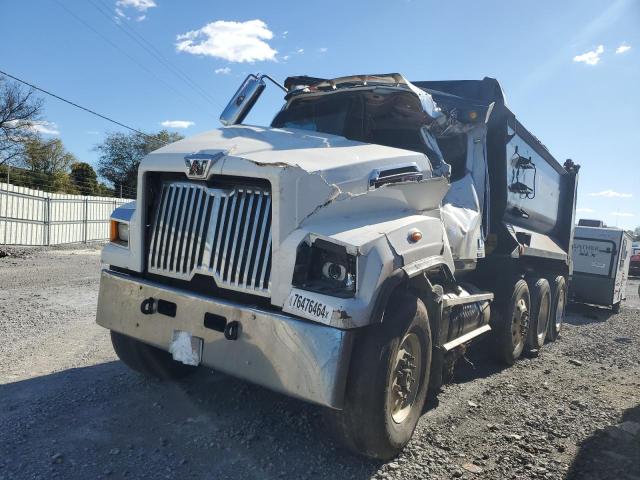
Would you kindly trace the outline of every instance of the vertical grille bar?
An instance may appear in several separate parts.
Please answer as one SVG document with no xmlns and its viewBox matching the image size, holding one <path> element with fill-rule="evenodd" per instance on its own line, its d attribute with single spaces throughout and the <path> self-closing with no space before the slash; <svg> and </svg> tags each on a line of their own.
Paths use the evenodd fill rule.
<svg viewBox="0 0 640 480">
<path fill-rule="evenodd" d="M 154 267 L 156 264 L 154 252 L 158 251 L 157 250 L 159 233 L 160 229 L 160 219 L 162 216 L 166 207 L 167 199 L 167 190 L 164 186 L 161 191 L 160 199 L 158 203 L 158 209 L 156 212 L 152 230 L 153 231 L 148 258 L 149 264 Z"/>
<path fill-rule="evenodd" d="M 215 240 L 215 230 L 216 232 L 218 214 L 220 207 L 220 195 L 213 195 L 213 202 L 214 202 L 210 221 L 206 235 L 205 244 L 205 248 L 202 263 L 203 266 L 208 266 L 211 260 L 213 253 L 213 243 Z"/>
<path fill-rule="evenodd" d="M 175 207 L 170 228 L 170 231 L 168 247 L 167 259 L 165 266 L 169 271 L 173 270 L 172 266 L 174 262 L 175 241 L 178 233 L 177 226 L 182 218 L 184 211 L 183 202 L 184 204 L 184 196 L 187 189 L 181 186 L 176 188 L 176 196 Z"/>
<path fill-rule="evenodd" d="M 216 236 L 216 240 L 214 248 L 215 253 L 214 258 L 212 265 L 214 272 L 216 271 L 219 263 L 219 257 L 220 247 L 222 244 L 221 240 L 225 231 L 223 230 L 225 221 L 227 208 L 229 203 L 229 198 L 225 196 L 221 200 L 223 203 L 222 212 L 219 218 L 218 232 Z"/>
<path fill-rule="evenodd" d="M 173 203 L 175 189 L 172 185 L 169 190 L 169 198 L 166 211 L 164 212 L 160 245 L 161 249 L 158 250 L 158 256 L 156 260 L 156 265 L 164 270 L 166 267 L 166 262 L 164 262 L 166 252 L 168 233 L 168 227 L 171 217 L 171 213 L 175 210 L 175 206 Z"/>
<path fill-rule="evenodd" d="M 243 260 L 246 256 L 246 251 L 244 250 L 247 237 L 249 233 L 249 228 L 251 220 L 253 213 L 252 208 L 255 195 L 255 192 L 247 190 L 247 194 L 249 195 L 249 202 L 246 211 L 243 223 L 244 229 L 242 234 L 242 238 L 240 246 L 239 251 L 237 262 L 233 272 L 233 276 L 231 280 L 233 284 L 237 285 L 238 284 L 237 280 L 240 274 L 240 270 L 242 266 Z"/>
<path fill-rule="evenodd" d="M 191 268 L 194 269 L 195 260 L 199 257 L 202 240 L 202 235 L 204 226 L 206 222 L 206 218 L 205 217 L 211 196 L 207 190 L 204 196 L 204 200 L 203 204 L 201 208 L 200 219 L 198 230 L 197 239 L 197 245 L 194 252 L 194 256 L 192 257 L 192 261 Z"/>
<path fill-rule="evenodd" d="M 236 218 L 235 226 L 235 230 L 233 236 L 233 241 L 231 249 L 230 258 L 230 263 L 228 267 L 228 274 L 222 276 L 225 281 L 231 281 L 231 277 L 237 261 L 236 255 L 235 255 L 239 237 L 240 227 L 243 222 L 243 211 L 245 203 L 246 197 L 246 192 L 241 190 L 238 191 L 240 197 L 240 202 Z"/>
<path fill-rule="evenodd" d="M 225 239 L 224 244 L 221 255 L 222 259 L 220 269 L 218 273 L 222 276 L 224 276 L 224 273 L 226 264 L 228 248 L 230 236 L 231 231 L 233 227 L 233 221 L 235 217 L 235 210 L 237 199 L 237 195 L 233 195 L 233 197 L 226 220 L 227 222 Z"/>
<path fill-rule="evenodd" d="M 149 231 L 151 235 L 147 257 L 149 272 L 171 277 L 189 280 L 197 272 L 211 275 L 218 286 L 268 296 L 270 292 L 271 254 L 272 241 L 271 222 L 271 193 L 261 188 L 238 187 L 225 190 L 207 187 L 201 184 L 180 182 L 163 184 L 155 214 Z"/>
<path fill-rule="evenodd" d="M 247 285 L 247 278 L 252 265 L 253 247 L 256 234 L 257 226 L 259 222 L 259 217 L 264 197 L 261 191 L 258 191 L 254 193 L 258 199 L 256 208 L 254 214 L 252 229 L 250 235 L 250 240 L 249 245 L 247 251 L 247 258 L 246 260 L 247 264 L 245 268 L 242 280 L 242 284 Z"/>
<path fill-rule="evenodd" d="M 189 225 L 188 238 L 188 243 L 184 257 L 181 261 L 183 266 L 183 271 L 186 273 L 190 272 L 189 263 L 192 256 L 194 245 L 198 220 L 201 215 L 199 207 L 201 203 L 201 198 L 205 192 L 201 189 L 197 189 L 196 194 L 192 208 L 193 210 L 193 217 Z"/>
<path fill-rule="evenodd" d="M 268 217 L 266 214 L 266 212 L 270 211 L 271 201 L 271 197 L 268 195 L 265 207 L 265 214 L 263 214 L 261 221 L 260 233 L 259 240 L 257 245 L 255 259 L 251 267 L 251 277 L 250 286 L 253 288 L 258 288 L 258 285 L 256 283 L 256 278 L 258 274 L 259 276 L 258 268 L 260 264 L 260 253 L 263 249 L 263 243 L 265 235 L 265 231 Z"/>
<path fill-rule="evenodd" d="M 174 271 L 184 273 L 184 262 L 185 252 L 188 248 L 188 242 L 190 230 L 190 225 L 193 209 L 194 198 L 196 195 L 197 190 L 190 186 L 188 188 L 188 202 L 186 206 L 187 213 L 184 217 L 184 222 L 181 229 L 181 238 L 178 250 L 174 258 Z"/>
</svg>

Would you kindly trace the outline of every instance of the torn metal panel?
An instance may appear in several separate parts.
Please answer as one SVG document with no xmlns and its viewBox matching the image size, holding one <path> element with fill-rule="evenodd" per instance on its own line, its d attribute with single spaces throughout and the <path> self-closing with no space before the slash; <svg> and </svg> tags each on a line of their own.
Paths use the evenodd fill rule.
<svg viewBox="0 0 640 480">
<path fill-rule="evenodd" d="M 449 191 L 443 200 L 441 211 L 454 258 L 463 262 L 474 262 L 478 258 L 484 257 L 484 228 L 487 222 L 482 220 L 488 217 L 489 204 L 488 200 L 489 190 L 487 162 L 485 145 L 486 133 L 486 127 L 483 123 L 469 128 L 466 134 L 467 142 L 465 173 L 462 178 L 451 183 Z"/>
<path fill-rule="evenodd" d="M 285 86 L 293 91 L 286 97 L 289 98 L 294 95 L 320 91 L 331 91 L 343 88 L 350 88 L 382 86 L 407 89 L 416 95 L 419 99 L 424 113 L 428 115 L 431 120 L 435 120 L 440 119 L 443 115 L 436 103 L 428 92 L 417 87 L 410 82 L 402 75 L 398 73 L 382 74 L 353 75 L 331 79 L 322 79 L 310 77 L 290 77 L 285 80 Z"/>
</svg>

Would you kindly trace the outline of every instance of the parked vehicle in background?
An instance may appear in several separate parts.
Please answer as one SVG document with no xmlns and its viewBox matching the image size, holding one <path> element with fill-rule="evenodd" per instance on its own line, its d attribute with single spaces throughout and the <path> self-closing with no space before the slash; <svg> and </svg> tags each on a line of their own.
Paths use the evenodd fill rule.
<svg viewBox="0 0 640 480">
<path fill-rule="evenodd" d="M 632 246 L 632 251 L 630 259 L 629 268 L 629 275 L 633 275 L 636 276 L 640 275 L 640 242 L 634 242 Z"/>
<path fill-rule="evenodd" d="M 580 225 L 576 226 L 573 247 L 573 274 L 570 284 L 569 293 L 572 301 L 608 306 L 615 312 L 619 312 L 622 300 L 626 299 L 626 287 L 630 262 L 632 241 L 631 236 L 624 230 L 613 227 L 593 227 Z"/>
<path fill-rule="evenodd" d="M 329 423 L 346 446 L 363 455 L 384 459 L 395 456 L 409 441 L 423 409 L 428 390 L 437 391 L 470 341 L 491 333 L 495 355 L 512 365 L 525 350 L 536 351 L 559 336 L 564 318 L 571 258 L 578 167 L 570 159 L 562 166 L 509 110 L 497 80 L 410 82 L 397 73 L 324 79 L 304 76 L 290 77 L 284 82 L 285 103 L 268 128 L 241 124 L 271 78 L 250 74 L 220 117 L 225 127 L 168 145 L 146 156 L 139 169 L 137 205 L 113 212 L 112 242 L 104 248 L 97 322 L 110 330 L 117 355 L 133 369 L 162 378 L 180 378 L 201 364 L 325 407 Z"/>
</svg>

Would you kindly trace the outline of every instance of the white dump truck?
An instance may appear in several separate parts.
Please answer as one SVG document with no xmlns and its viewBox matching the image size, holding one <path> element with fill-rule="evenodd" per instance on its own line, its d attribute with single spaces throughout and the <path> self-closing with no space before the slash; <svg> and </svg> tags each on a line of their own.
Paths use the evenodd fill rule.
<svg viewBox="0 0 640 480">
<path fill-rule="evenodd" d="M 537 351 L 558 336 L 563 322 L 571 258 L 578 166 L 569 160 L 562 165 L 512 114 L 497 80 L 410 82 L 397 73 L 324 79 L 305 76 L 289 77 L 282 86 L 265 75 L 248 75 L 221 116 L 224 127 L 167 145 L 148 155 L 139 166 L 137 201 L 113 211 L 110 243 L 104 248 L 97 323 L 110 330 L 113 346 L 120 359 L 135 371 L 174 380 L 205 366 L 325 407 L 331 427 L 346 446 L 361 454 L 382 459 L 393 457 L 409 442 L 429 392 L 437 392 L 455 360 L 472 340 L 490 334 L 494 353 L 505 362 L 512 365 L 524 351 Z M 284 90 L 284 104 L 268 127 L 242 124 L 269 81 Z"/>
</svg>

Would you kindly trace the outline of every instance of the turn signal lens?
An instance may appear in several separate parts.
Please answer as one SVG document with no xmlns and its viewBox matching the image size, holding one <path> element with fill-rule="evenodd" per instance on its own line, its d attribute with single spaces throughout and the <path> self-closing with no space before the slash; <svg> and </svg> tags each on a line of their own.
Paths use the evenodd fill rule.
<svg viewBox="0 0 640 480">
<path fill-rule="evenodd" d="M 110 241 L 115 243 L 118 239 L 118 224 L 119 222 L 112 220 L 111 219 L 110 226 Z"/>
<path fill-rule="evenodd" d="M 414 229 L 409 232 L 408 238 L 410 242 L 415 243 L 419 241 L 423 238 L 423 236 L 422 232 L 416 229 Z"/>
<path fill-rule="evenodd" d="M 110 225 L 110 241 L 119 245 L 128 246 L 129 240 L 129 226 L 127 223 L 119 222 L 115 220 L 111 220 Z"/>
</svg>

